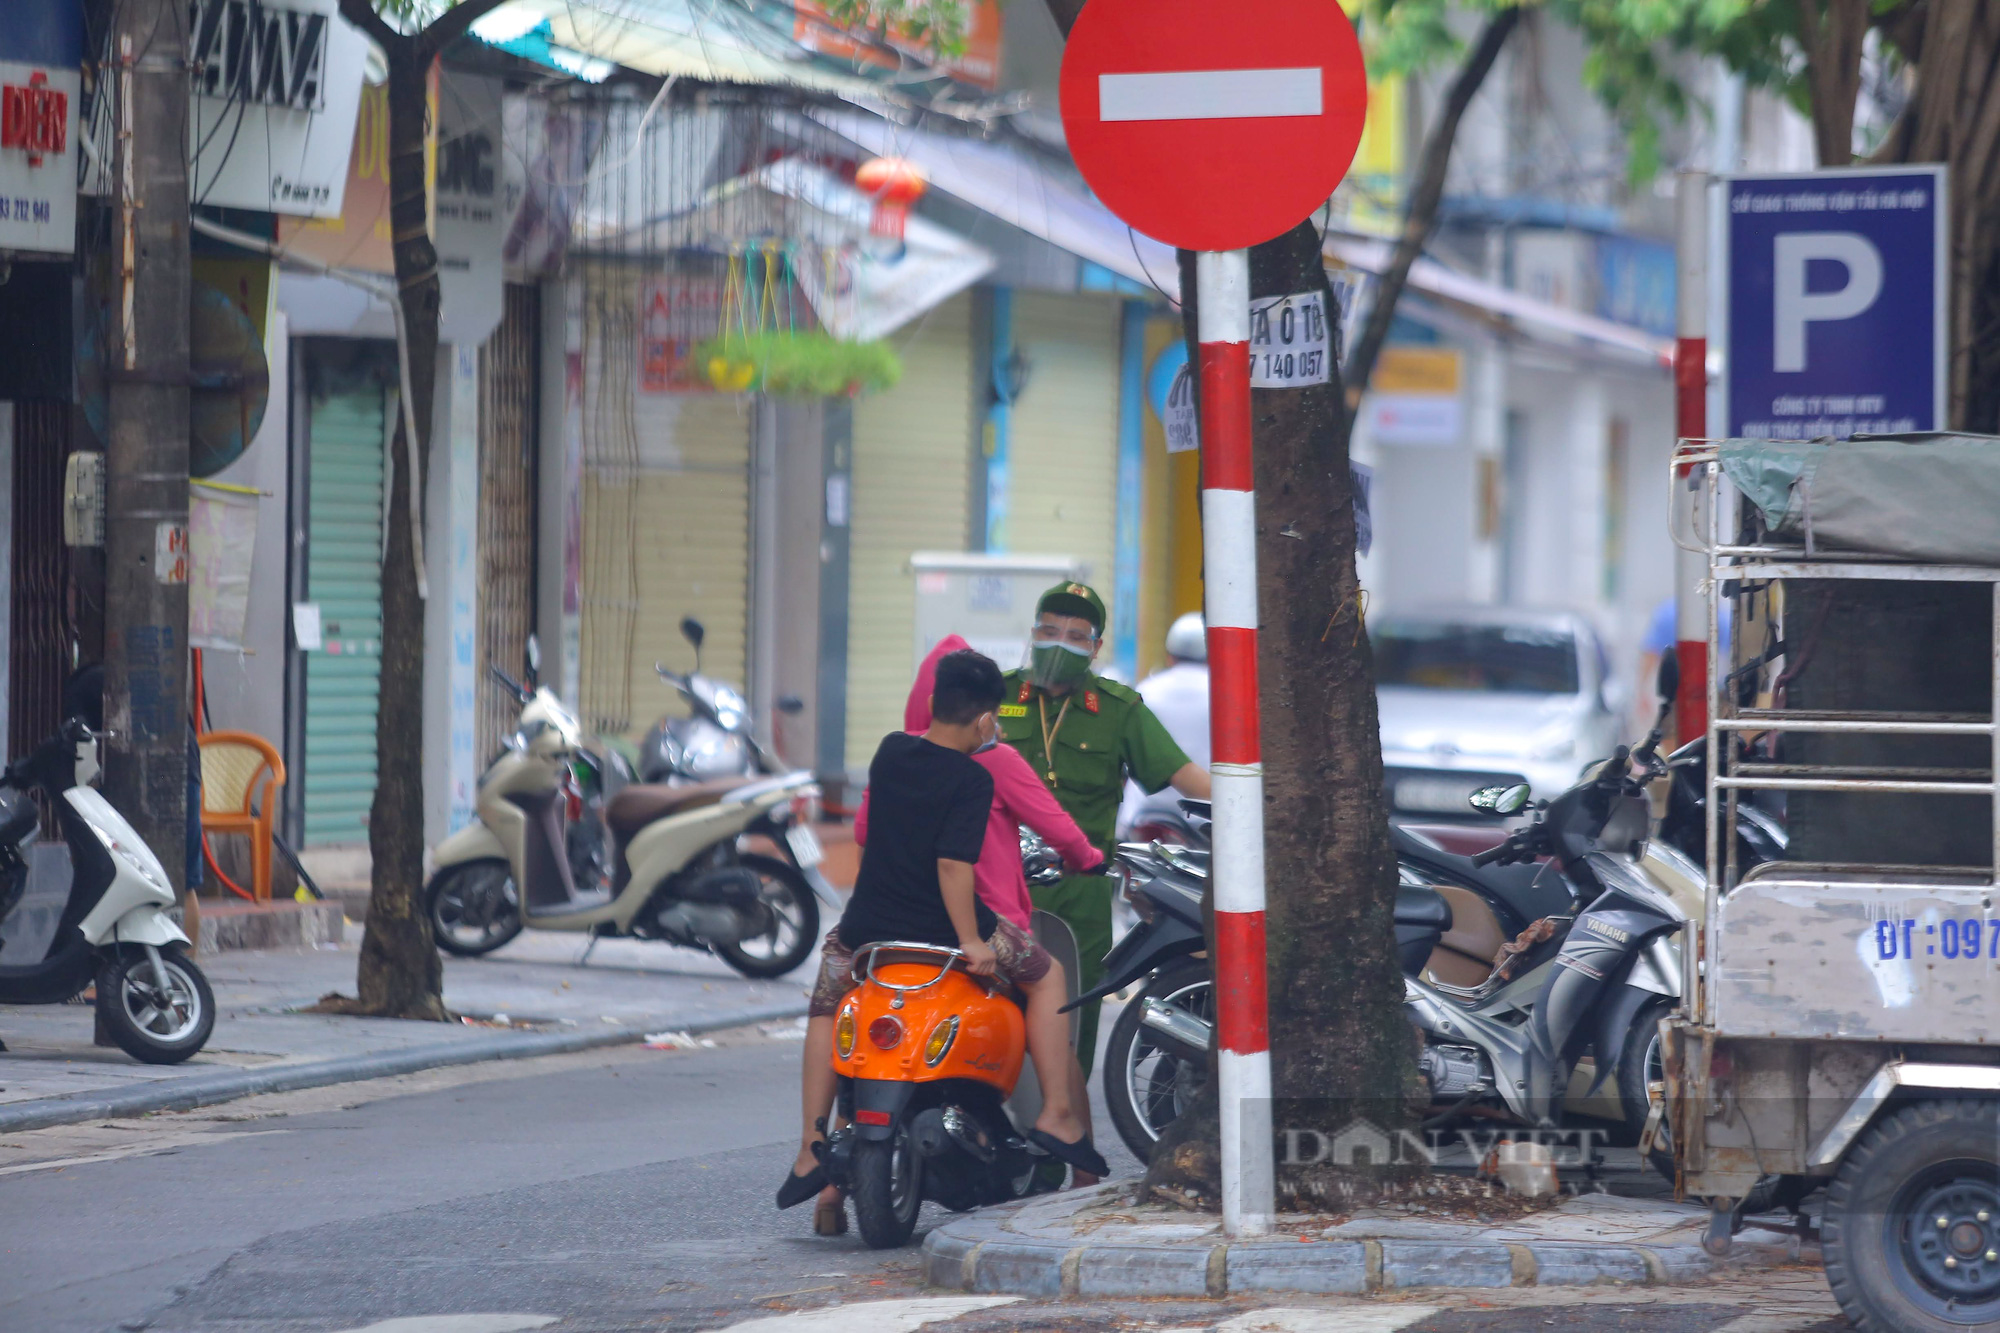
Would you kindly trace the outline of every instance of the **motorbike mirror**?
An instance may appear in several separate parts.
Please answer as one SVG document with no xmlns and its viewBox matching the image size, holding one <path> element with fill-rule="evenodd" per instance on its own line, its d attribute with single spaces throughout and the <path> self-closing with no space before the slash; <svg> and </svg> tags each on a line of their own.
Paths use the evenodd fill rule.
<svg viewBox="0 0 2000 1333">
<path fill-rule="evenodd" d="M 701 670 L 701 651 L 705 636 L 705 629 L 701 621 L 692 616 L 684 616 L 679 624 L 683 637 L 694 647 L 696 659 L 695 668 L 697 675 Z"/>
<path fill-rule="evenodd" d="M 1525 784 L 1491 786 L 1478 789 L 1468 795 L 1468 803 L 1476 810 L 1500 816 L 1511 816 L 1517 814 L 1527 806 L 1531 795 L 1531 787 Z"/>
<path fill-rule="evenodd" d="M 786 695 L 778 698 L 775 702 L 776 711 L 789 715 L 795 715 L 803 711 L 805 706 L 803 701 L 796 696 Z"/>
<path fill-rule="evenodd" d="M 1677 654 L 1671 646 L 1660 656 L 1655 683 L 1656 695 L 1663 705 L 1670 703 L 1678 697 L 1680 675 Z"/>
<path fill-rule="evenodd" d="M 531 633 L 527 636 L 525 652 L 525 659 L 529 675 L 531 679 L 538 676 L 541 660 L 538 635 Z"/>
</svg>

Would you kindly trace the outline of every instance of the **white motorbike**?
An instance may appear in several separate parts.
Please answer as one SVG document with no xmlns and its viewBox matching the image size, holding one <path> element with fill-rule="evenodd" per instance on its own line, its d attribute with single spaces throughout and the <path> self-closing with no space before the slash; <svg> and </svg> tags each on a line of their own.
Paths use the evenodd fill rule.
<svg viewBox="0 0 2000 1333">
<path fill-rule="evenodd" d="M 150 1064 L 178 1064 L 201 1050 L 213 1030 L 216 1008 L 209 982 L 191 958 L 190 940 L 168 913 L 176 899 L 164 868 L 133 828 L 91 784 L 98 774 L 98 733 L 73 718 L 31 754 L 0 771 L 0 929 L 25 892 L 28 875 L 27 851 L 37 838 L 41 814 L 31 795 L 38 790 L 55 811 L 71 854 L 72 882 L 55 934 L 38 962 L 0 967 L 0 1004 L 52 1004 L 68 1002 L 95 981 L 97 1010 L 106 1031 L 131 1057 Z"/>
</svg>

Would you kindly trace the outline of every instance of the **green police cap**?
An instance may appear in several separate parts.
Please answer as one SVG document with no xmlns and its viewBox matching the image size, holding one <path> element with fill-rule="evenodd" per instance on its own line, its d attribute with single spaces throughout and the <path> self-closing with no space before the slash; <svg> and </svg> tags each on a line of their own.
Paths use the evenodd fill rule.
<svg viewBox="0 0 2000 1333">
<path fill-rule="evenodd" d="M 1096 634 L 1101 637 L 1106 618 L 1104 606 L 1098 594 L 1089 586 L 1078 582 L 1064 582 L 1046 591 L 1037 602 L 1037 615 L 1045 612 L 1088 619 Z"/>
</svg>

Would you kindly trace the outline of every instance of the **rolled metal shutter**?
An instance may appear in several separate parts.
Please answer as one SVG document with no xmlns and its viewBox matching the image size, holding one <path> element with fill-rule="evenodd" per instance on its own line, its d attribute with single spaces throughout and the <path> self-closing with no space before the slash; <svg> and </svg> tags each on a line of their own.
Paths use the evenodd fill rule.
<svg viewBox="0 0 2000 1333">
<path fill-rule="evenodd" d="M 1088 566 L 1088 577 L 1111 612 L 1116 544 L 1116 503 L 1120 369 L 1120 316 L 1118 300 L 1107 296 L 1015 293 L 1013 339 L 1031 367 L 1025 389 L 1013 406 L 1008 495 L 1008 538 L 1017 553 L 1070 555 Z M 1108 665 L 1109 651 L 1098 660 L 1099 670 Z"/>
<path fill-rule="evenodd" d="M 749 396 L 717 393 L 640 393 L 635 308 L 641 269 L 607 264 L 586 269 L 583 419 L 582 705 L 587 726 L 608 734 L 638 735 L 663 713 L 685 712 L 677 694 L 657 678 L 655 662 L 688 671 L 694 656 L 678 631 L 682 616 L 694 615 L 707 629 L 702 664 L 706 674 L 741 690 L 746 685 L 749 585 L 749 476 L 752 416 Z"/>
<path fill-rule="evenodd" d="M 883 735 L 900 728 L 912 680 L 911 663 L 915 632 L 915 588 L 908 558 L 916 551 L 964 551 L 968 540 L 975 387 L 971 341 L 971 296 L 960 294 L 893 336 L 905 368 L 896 389 L 860 398 L 854 407 L 851 523 L 846 764 L 849 770 L 865 769 Z"/>
<path fill-rule="evenodd" d="M 381 643 L 381 579 L 386 395 L 380 387 L 359 387 L 331 393 L 312 402 L 310 419 L 306 596 L 320 607 L 324 648 L 306 654 L 304 812 L 304 842 L 309 845 L 364 843 L 376 781 L 376 741 Z"/>
<path fill-rule="evenodd" d="M 495 754 L 518 722 L 519 706 L 491 683 L 487 667 L 494 664 L 518 679 L 522 673 L 526 638 L 535 629 L 534 568 L 536 545 L 535 505 L 537 477 L 536 393 L 540 307 L 538 287 L 524 284 L 507 284 L 502 322 L 480 351 L 478 592 L 479 680 L 475 688 L 475 746 L 482 763 Z"/>
</svg>

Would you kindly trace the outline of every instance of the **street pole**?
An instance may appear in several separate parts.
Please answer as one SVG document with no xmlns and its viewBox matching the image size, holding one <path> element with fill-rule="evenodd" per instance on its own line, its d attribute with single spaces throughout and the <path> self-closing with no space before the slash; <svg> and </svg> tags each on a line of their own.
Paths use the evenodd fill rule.
<svg viewBox="0 0 2000 1333">
<path fill-rule="evenodd" d="M 184 899 L 186 886 L 188 597 L 187 576 L 190 273 L 187 132 L 190 93 L 184 0 L 125 0 L 114 8 L 110 78 L 115 123 L 112 336 L 110 340 L 107 449 L 105 639 L 106 796 L 151 848 Z"/>
<path fill-rule="evenodd" d="M 1272 1092 L 1267 1010 L 1263 799 L 1257 661 L 1258 614 L 1250 390 L 1248 250 L 1198 253 L 1196 258 L 1204 574 L 1210 688 L 1213 866 L 1223 1231 L 1232 1236 L 1261 1234 L 1269 1230 L 1274 1204 Z"/>
<path fill-rule="evenodd" d="M 1684 439 L 1703 439 L 1708 435 L 1707 374 L 1708 174 L 1684 171 L 1677 177 L 1677 333 L 1674 370 L 1677 435 Z M 1699 589 L 1708 572 L 1705 555 L 1675 547 L 1675 652 L 1680 670 L 1675 710 L 1676 741 L 1683 745 L 1707 730 L 1707 611 Z M 1675 483 L 1687 489 L 1690 511 L 1698 502 L 1696 489 L 1699 479 L 1684 467 Z M 1705 534 L 1706 524 L 1696 515 L 1695 531 Z"/>
</svg>

